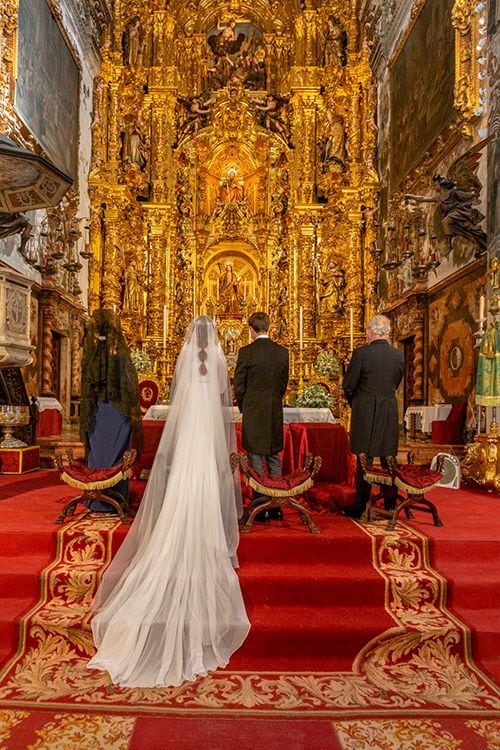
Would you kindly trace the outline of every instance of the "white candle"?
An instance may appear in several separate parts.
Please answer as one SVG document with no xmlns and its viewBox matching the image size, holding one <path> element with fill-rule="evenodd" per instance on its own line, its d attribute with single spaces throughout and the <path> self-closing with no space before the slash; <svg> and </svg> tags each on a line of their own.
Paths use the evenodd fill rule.
<svg viewBox="0 0 500 750">
<path fill-rule="evenodd" d="M 350 349 L 351 353 L 353 351 L 354 343 L 353 313 L 353 309 L 351 306 L 349 309 L 350 327 L 349 326 L 350 337 Z"/>
<path fill-rule="evenodd" d="M 300 306 L 299 311 L 299 347 L 302 352 L 303 346 L 303 306 Z"/>
<path fill-rule="evenodd" d="M 163 308 L 163 349 L 166 349 L 167 325 L 168 319 L 168 311 L 166 303 Z"/>
<path fill-rule="evenodd" d="M 481 323 L 484 319 L 485 307 L 485 298 L 483 294 L 481 294 L 479 302 L 479 320 Z"/>
</svg>

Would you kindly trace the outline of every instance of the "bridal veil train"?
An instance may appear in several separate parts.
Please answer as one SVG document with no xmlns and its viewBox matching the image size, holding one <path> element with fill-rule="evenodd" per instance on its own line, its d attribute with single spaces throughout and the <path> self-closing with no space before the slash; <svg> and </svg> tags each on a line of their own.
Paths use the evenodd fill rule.
<svg viewBox="0 0 500 750">
<path fill-rule="evenodd" d="M 140 508 L 127 536 L 104 576 L 93 605 L 97 612 L 91 624 L 98 651 L 87 666 L 108 671 L 114 683 L 130 687 L 175 686 L 226 665 L 232 653 L 242 644 L 250 627 L 235 570 L 241 495 L 239 477 L 231 472 L 229 454 L 235 447 L 235 433 L 230 418 L 230 387 L 225 359 L 211 318 L 202 315 L 191 323 L 176 365 L 173 383 L 171 405 L 150 476 Z"/>
</svg>

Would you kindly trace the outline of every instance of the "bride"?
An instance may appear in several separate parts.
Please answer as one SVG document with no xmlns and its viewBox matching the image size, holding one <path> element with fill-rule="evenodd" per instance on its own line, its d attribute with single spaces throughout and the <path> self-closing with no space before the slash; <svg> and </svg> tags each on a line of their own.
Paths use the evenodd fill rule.
<svg viewBox="0 0 500 750">
<path fill-rule="evenodd" d="M 241 494 L 239 478 L 231 473 L 228 453 L 236 449 L 234 428 L 229 416 L 231 400 L 226 362 L 211 318 L 202 315 L 191 323 L 175 368 L 170 409 L 141 506 L 127 536 L 104 576 L 93 605 L 97 612 L 91 624 L 97 650 L 88 667 L 109 671 L 113 683 L 129 687 L 175 686 L 226 665 L 231 655 L 244 642 L 250 627 L 234 567 L 237 563 L 238 525 L 237 516 L 241 514 Z"/>
</svg>

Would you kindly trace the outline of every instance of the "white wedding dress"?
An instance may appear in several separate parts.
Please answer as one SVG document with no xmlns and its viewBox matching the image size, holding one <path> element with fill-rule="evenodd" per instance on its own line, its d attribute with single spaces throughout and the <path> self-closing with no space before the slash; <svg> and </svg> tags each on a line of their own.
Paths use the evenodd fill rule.
<svg viewBox="0 0 500 750">
<path fill-rule="evenodd" d="M 130 687 L 175 686 L 226 665 L 231 655 L 244 641 L 250 627 L 235 570 L 238 539 L 238 516 L 241 512 L 241 495 L 238 473 L 232 476 L 228 453 L 235 449 L 234 427 L 229 420 L 230 391 L 225 357 L 218 343 L 215 327 L 210 317 L 202 316 L 191 323 L 174 375 L 172 403 L 140 509 L 126 538 L 103 578 L 94 603 L 93 635 L 98 650 L 87 666 L 108 671 L 114 683 Z"/>
</svg>

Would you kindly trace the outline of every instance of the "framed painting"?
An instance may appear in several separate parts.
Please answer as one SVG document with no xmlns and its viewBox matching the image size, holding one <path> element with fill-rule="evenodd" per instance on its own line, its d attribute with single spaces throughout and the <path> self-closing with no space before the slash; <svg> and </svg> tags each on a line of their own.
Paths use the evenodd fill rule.
<svg viewBox="0 0 500 750">
<path fill-rule="evenodd" d="M 77 169 L 80 76 L 78 67 L 70 51 L 64 36 L 46 0 L 19 0 L 17 63 L 17 69 L 14 105 L 16 112 L 55 165 L 74 179 Z"/>
<path fill-rule="evenodd" d="M 390 170 L 390 188 L 392 193 L 416 164 L 446 126 L 450 124 L 456 113 L 454 106 L 455 60 L 455 31 L 452 25 L 452 11 L 455 0 L 426 0 L 397 56 L 390 66 L 390 107 L 391 115 L 389 140 L 391 157 Z"/>
</svg>

